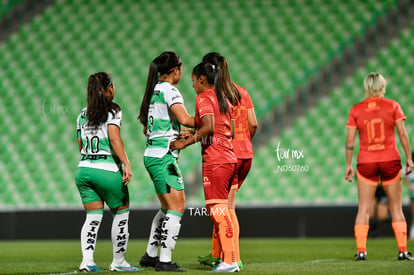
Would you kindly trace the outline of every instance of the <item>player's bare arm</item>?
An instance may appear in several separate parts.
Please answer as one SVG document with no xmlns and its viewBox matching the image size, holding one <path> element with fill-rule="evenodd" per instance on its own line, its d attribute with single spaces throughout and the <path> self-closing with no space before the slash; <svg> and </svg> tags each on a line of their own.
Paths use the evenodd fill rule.
<svg viewBox="0 0 414 275">
<path fill-rule="evenodd" d="M 126 153 L 124 145 L 120 135 L 120 129 L 118 126 L 114 125 L 108 125 L 108 133 L 111 145 L 114 151 L 124 165 L 123 172 L 123 182 L 125 185 L 129 183 L 131 179 L 132 175 L 130 164 L 128 157 Z"/>
<path fill-rule="evenodd" d="M 173 142 L 170 144 L 170 148 L 173 150 L 179 149 L 183 149 L 188 146 L 195 143 L 200 140 L 204 137 L 210 134 L 214 133 L 214 115 L 212 114 L 208 114 L 206 115 L 205 115 L 201 118 L 202 122 L 202 127 L 192 135 L 187 138 L 183 140 L 177 140 Z"/>
<path fill-rule="evenodd" d="M 409 139 L 408 134 L 406 130 L 405 125 L 403 120 L 400 120 L 396 122 L 396 126 L 400 141 L 406 156 L 406 175 L 407 175 L 412 172 L 413 168 L 413 161 L 411 156 L 411 152 Z"/>
<path fill-rule="evenodd" d="M 172 104 L 171 110 L 178 121 L 181 125 L 188 127 L 194 128 L 195 126 L 195 118 L 189 115 L 184 105 L 182 104 L 174 104 L 173 106 Z"/>
<path fill-rule="evenodd" d="M 354 145 L 356 134 L 356 128 L 348 128 L 348 132 L 346 142 L 346 164 L 345 179 L 348 181 L 353 182 L 353 178 L 355 173 L 352 167 L 352 158 L 354 149 Z"/>
</svg>

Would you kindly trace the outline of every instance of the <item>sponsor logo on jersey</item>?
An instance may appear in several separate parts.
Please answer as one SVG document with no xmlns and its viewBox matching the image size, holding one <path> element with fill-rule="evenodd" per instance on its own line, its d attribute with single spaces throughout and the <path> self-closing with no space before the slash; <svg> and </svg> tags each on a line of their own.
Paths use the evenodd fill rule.
<svg viewBox="0 0 414 275">
<path fill-rule="evenodd" d="M 109 157 L 106 155 L 82 155 L 81 158 L 82 161 L 88 160 L 92 160 L 93 161 L 105 159 L 105 160 Z"/>
</svg>

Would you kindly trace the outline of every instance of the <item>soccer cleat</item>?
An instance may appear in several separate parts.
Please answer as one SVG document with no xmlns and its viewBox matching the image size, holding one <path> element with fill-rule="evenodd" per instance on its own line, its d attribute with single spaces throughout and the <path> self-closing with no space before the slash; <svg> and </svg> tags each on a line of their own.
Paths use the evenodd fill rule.
<svg viewBox="0 0 414 275">
<path fill-rule="evenodd" d="M 79 268 L 79 272 L 102 272 L 102 270 L 101 270 L 94 264 L 87 265 L 86 263 L 81 263 L 80 267 Z"/>
<path fill-rule="evenodd" d="M 236 264 L 238 264 L 239 270 L 240 272 L 243 268 L 243 265 L 241 260 Z"/>
<path fill-rule="evenodd" d="M 137 267 L 133 266 L 126 261 L 125 260 L 122 262 L 123 263 L 117 264 L 113 262 L 111 264 L 109 267 L 110 272 L 111 271 L 128 272 L 138 272 L 139 270 Z"/>
<path fill-rule="evenodd" d="M 399 252 L 398 256 L 398 260 L 414 260 L 414 258 L 411 254 L 410 252 Z"/>
<path fill-rule="evenodd" d="M 355 254 L 355 260 L 357 261 L 366 260 L 367 254 L 367 252 L 357 252 L 359 253 Z"/>
<path fill-rule="evenodd" d="M 140 261 L 139 262 L 140 266 L 145 267 L 155 267 L 159 261 L 159 257 L 158 256 L 154 257 L 150 257 L 146 252 L 145 255 L 141 257 Z"/>
<path fill-rule="evenodd" d="M 169 263 L 160 262 L 159 261 L 155 267 L 155 271 L 168 272 L 186 272 L 186 270 L 181 269 L 180 266 L 175 263 L 167 262 Z"/>
<path fill-rule="evenodd" d="M 240 271 L 238 264 L 239 263 L 228 264 L 224 262 L 219 263 L 217 266 L 212 269 L 212 272 L 236 272 Z"/>
<path fill-rule="evenodd" d="M 206 265 L 213 267 L 217 266 L 221 261 L 221 258 L 219 257 L 213 257 L 211 253 L 209 255 L 205 256 L 199 256 L 197 261 L 201 264 Z"/>
</svg>

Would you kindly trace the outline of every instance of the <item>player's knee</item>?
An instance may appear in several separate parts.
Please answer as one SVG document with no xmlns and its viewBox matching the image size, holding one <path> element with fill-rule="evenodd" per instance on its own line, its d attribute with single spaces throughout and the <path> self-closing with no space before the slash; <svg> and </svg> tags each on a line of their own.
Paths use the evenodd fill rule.
<svg viewBox="0 0 414 275">
<path fill-rule="evenodd" d="M 182 213 L 186 212 L 185 211 L 185 199 L 179 199 L 181 200 L 176 200 L 173 202 L 169 202 L 167 206 L 167 210 L 173 210 Z"/>
<path fill-rule="evenodd" d="M 181 200 L 178 204 L 177 202 L 176 208 L 178 208 L 175 210 L 181 213 L 184 213 L 185 209 L 185 199 Z"/>
<path fill-rule="evenodd" d="M 116 212 L 124 210 L 129 208 L 129 203 L 128 201 L 126 202 L 122 205 L 114 209 L 111 209 L 111 210 L 113 213 Z"/>
</svg>

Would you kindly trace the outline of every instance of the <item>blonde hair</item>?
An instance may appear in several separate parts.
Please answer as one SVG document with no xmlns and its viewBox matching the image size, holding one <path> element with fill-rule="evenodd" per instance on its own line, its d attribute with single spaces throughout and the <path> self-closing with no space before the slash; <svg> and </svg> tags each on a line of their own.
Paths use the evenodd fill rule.
<svg viewBox="0 0 414 275">
<path fill-rule="evenodd" d="M 371 72 L 364 80 L 364 84 L 365 95 L 367 98 L 370 97 L 379 97 L 377 96 L 383 97 L 385 92 L 385 86 L 387 85 L 387 81 L 386 80 L 381 74 Z"/>
</svg>

